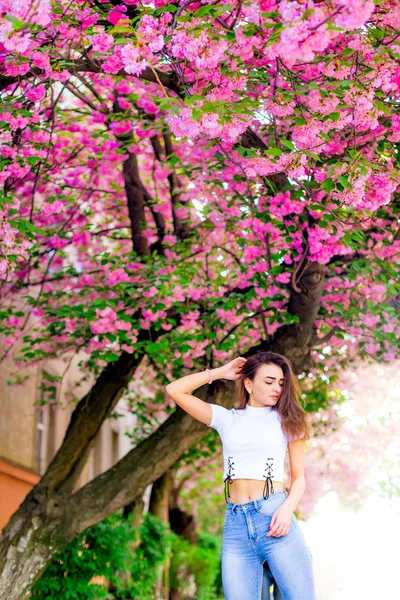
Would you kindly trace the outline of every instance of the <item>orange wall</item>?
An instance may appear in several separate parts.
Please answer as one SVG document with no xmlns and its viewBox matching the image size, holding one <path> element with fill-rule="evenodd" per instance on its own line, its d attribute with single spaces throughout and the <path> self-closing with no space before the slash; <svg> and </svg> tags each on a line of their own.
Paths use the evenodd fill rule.
<svg viewBox="0 0 400 600">
<path fill-rule="evenodd" d="M 0 532 L 11 516 L 17 509 L 33 486 L 39 481 L 40 476 L 20 467 L 11 464 L 5 461 L 0 459 Z"/>
</svg>

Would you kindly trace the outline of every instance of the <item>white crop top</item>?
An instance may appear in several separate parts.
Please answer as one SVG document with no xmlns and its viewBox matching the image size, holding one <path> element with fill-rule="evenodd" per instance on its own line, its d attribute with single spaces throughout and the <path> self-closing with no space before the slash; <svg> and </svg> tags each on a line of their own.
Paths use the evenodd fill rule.
<svg viewBox="0 0 400 600">
<path fill-rule="evenodd" d="M 270 406 L 262 407 L 252 407 L 247 404 L 245 409 L 240 410 L 233 408 L 229 409 L 217 404 L 209 404 L 212 408 L 212 419 L 209 426 L 215 429 L 219 433 L 223 447 L 224 469 L 224 481 L 231 483 L 233 478 L 264 480 L 268 491 L 268 479 L 270 487 L 273 481 L 284 482 L 284 462 L 289 440 L 285 435 L 281 427 L 281 417 L 274 407 Z"/>
</svg>

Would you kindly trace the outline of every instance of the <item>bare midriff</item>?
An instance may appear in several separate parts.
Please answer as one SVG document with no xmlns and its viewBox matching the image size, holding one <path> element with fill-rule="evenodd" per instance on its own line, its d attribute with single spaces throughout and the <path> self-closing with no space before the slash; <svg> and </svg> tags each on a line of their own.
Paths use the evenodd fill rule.
<svg viewBox="0 0 400 600">
<path fill-rule="evenodd" d="M 229 486 L 229 502 L 241 504 L 257 499 L 262 498 L 265 484 L 265 480 L 243 479 L 233 479 L 232 483 Z M 272 480 L 274 492 L 282 491 L 284 487 L 282 482 Z M 270 497 L 272 494 L 270 491 Z"/>
</svg>

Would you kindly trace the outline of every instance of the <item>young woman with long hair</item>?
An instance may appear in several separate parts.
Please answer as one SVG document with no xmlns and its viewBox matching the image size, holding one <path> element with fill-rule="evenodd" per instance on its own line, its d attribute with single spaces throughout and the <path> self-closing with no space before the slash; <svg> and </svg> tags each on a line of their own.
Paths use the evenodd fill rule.
<svg viewBox="0 0 400 600">
<path fill-rule="evenodd" d="M 223 529 L 222 558 L 222 580 L 226 600 L 266 600 L 269 596 L 269 578 L 265 576 L 264 564 L 279 589 L 274 597 L 286 600 L 315 600 L 312 556 L 293 512 L 305 491 L 304 462 L 305 443 L 311 436 L 311 426 L 306 413 L 299 402 L 300 387 L 289 360 L 282 355 L 270 352 L 261 352 L 248 358 L 238 357 L 221 367 L 187 375 L 167 385 L 166 390 L 169 396 L 191 416 L 217 431 L 221 437 L 223 448 L 226 512 Z M 238 407 L 229 409 L 220 405 L 204 402 L 189 392 L 217 379 L 235 380 L 238 398 Z M 291 484 L 289 492 L 284 489 L 284 460 L 287 449 L 289 454 Z"/>
</svg>

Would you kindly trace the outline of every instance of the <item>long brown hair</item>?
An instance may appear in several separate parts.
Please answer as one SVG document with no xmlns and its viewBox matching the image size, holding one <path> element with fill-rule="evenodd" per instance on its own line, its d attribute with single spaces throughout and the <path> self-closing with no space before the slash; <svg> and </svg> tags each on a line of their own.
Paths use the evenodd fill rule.
<svg viewBox="0 0 400 600">
<path fill-rule="evenodd" d="M 263 364 L 274 364 L 280 366 L 284 374 L 284 381 L 280 397 L 274 408 L 279 413 L 283 432 L 290 441 L 298 438 L 304 433 L 303 441 L 309 440 L 312 434 L 312 429 L 307 412 L 304 410 L 299 401 L 301 391 L 300 385 L 289 360 L 281 354 L 266 351 L 260 352 L 248 358 L 241 369 L 241 376 L 235 381 L 238 404 L 237 408 L 240 410 L 245 409 L 249 399 L 249 393 L 246 389 L 243 381 L 247 378 L 253 381 L 259 368 Z"/>
</svg>

